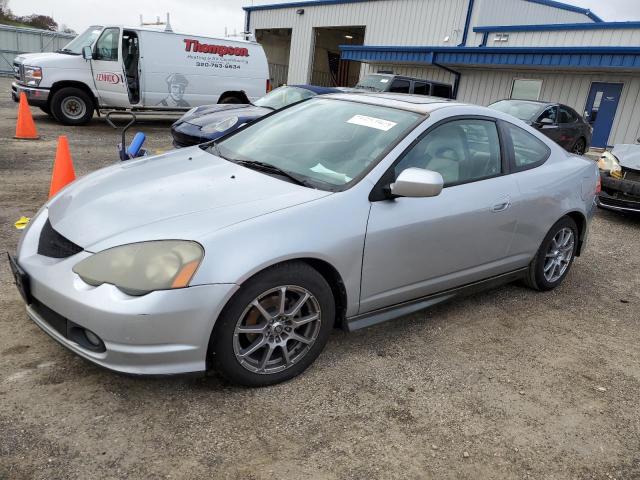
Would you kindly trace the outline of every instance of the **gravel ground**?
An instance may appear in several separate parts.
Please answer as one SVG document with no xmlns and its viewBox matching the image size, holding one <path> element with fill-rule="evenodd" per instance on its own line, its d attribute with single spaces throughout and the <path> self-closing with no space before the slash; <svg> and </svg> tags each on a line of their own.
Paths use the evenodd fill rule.
<svg viewBox="0 0 640 480">
<path fill-rule="evenodd" d="M 28 319 L 4 259 L 0 265 L 0 479 L 240 478 L 245 479 L 431 479 L 490 478 L 574 479 L 640 479 L 640 288 L 640 219 L 600 211 L 592 226 L 590 243 L 561 288 L 545 295 L 512 285 L 352 334 L 335 331 L 324 353 L 304 375 L 288 383 L 255 391 L 229 386 L 216 377 L 133 378 L 104 371 L 79 358 L 51 340 Z M 9 98 L 10 81 L 0 79 L 0 251 L 14 251 L 20 234 L 12 225 L 21 215 L 32 216 L 46 199 L 57 134 L 67 134 L 78 176 L 116 161 L 117 134 L 100 119 L 80 128 L 58 126 L 36 108 L 32 109 L 41 138 L 38 142 L 13 140 L 16 106 Z M 154 119 L 142 123 L 151 151 L 170 148 L 169 119 Z"/>
</svg>

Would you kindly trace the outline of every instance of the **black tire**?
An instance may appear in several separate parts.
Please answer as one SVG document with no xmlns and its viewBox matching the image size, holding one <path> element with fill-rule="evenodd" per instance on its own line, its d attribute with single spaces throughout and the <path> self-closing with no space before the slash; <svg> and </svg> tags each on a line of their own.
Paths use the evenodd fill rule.
<svg viewBox="0 0 640 480">
<path fill-rule="evenodd" d="M 545 237 L 536 255 L 530 264 L 525 280 L 525 284 L 530 288 L 541 291 L 548 291 L 554 289 L 559 286 L 566 277 L 575 259 L 579 238 L 578 228 L 574 220 L 569 217 L 563 217 L 553 225 Z M 555 237 L 565 228 L 571 229 L 573 236 L 573 243 L 571 251 L 571 256 L 567 266 L 563 273 L 556 279 L 548 279 L 545 275 L 545 265 L 547 258 L 547 254 L 550 253 L 551 247 Z"/>
<path fill-rule="evenodd" d="M 59 90 L 54 93 L 50 103 L 52 115 L 60 122 L 66 125 L 84 125 L 88 123 L 93 116 L 95 107 L 93 99 L 87 93 L 80 89 L 73 87 L 66 87 Z M 71 115 L 72 107 L 79 109 L 77 115 Z"/>
<path fill-rule="evenodd" d="M 245 283 L 224 308 L 214 327 L 209 343 L 209 351 L 212 365 L 224 378 L 233 383 L 251 387 L 262 387 L 286 381 L 300 374 L 312 364 L 322 351 L 328 339 L 335 321 L 335 304 L 330 286 L 321 274 L 304 262 L 293 262 L 272 267 L 256 275 Z M 314 298 L 319 306 L 319 328 L 316 323 L 312 328 L 316 329 L 315 341 L 308 347 L 301 348 L 302 354 L 283 370 L 272 373 L 257 373 L 242 365 L 236 353 L 234 342 L 239 342 L 236 328 L 249 314 L 252 302 L 266 292 L 283 286 L 306 289 Z M 276 361 L 284 362 L 283 350 L 278 350 L 280 354 Z M 296 345 L 295 340 L 292 352 L 303 344 Z M 268 349 L 269 345 L 255 351 Z M 264 335 L 265 342 L 270 337 Z"/>
<path fill-rule="evenodd" d="M 574 146 L 572 150 L 572 153 L 579 155 L 584 155 L 586 151 L 586 140 L 583 138 L 579 138 Z"/>
<path fill-rule="evenodd" d="M 219 102 L 219 104 L 241 104 L 243 103 L 241 99 L 235 96 L 224 96 Z"/>
<path fill-rule="evenodd" d="M 53 116 L 51 111 L 49 107 L 50 106 L 42 106 L 38 108 L 47 115 L 52 117 Z"/>
</svg>

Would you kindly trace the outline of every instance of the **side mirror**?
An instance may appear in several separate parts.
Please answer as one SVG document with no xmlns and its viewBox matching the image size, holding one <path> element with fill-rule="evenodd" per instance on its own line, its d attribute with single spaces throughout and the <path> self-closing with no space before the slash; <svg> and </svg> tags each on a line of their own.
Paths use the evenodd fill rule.
<svg viewBox="0 0 640 480">
<path fill-rule="evenodd" d="M 390 190 L 392 195 L 398 197 L 414 197 L 418 198 L 425 197 L 433 197 L 439 195 L 443 188 L 444 180 L 440 173 L 419 168 L 412 167 L 404 170 L 399 174 L 395 182 L 390 185 Z"/>
<path fill-rule="evenodd" d="M 541 126 L 545 126 L 552 125 L 555 123 L 552 119 L 548 118 L 544 118 L 538 122 Z"/>
<path fill-rule="evenodd" d="M 92 58 L 92 50 L 91 46 L 84 46 L 82 50 L 82 55 L 85 60 L 91 60 Z"/>
</svg>

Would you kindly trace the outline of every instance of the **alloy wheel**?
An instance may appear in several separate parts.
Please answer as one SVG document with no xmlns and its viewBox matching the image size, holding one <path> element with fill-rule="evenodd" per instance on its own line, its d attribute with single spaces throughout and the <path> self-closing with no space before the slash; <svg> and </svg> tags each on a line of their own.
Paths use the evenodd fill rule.
<svg viewBox="0 0 640 480">
<path fill-rule="evenodd" d="M 579 139 L 575 145 L 573 149 L 573 153 L 580 155 L 584 155 L 586 148 L 586 144 L 584 140 L 580 139 Z"/>
<path fill-rule="evenodd" d="M 566 272 L 570 264 L 573 257 L 575 241 L 573 229 L 565 227 L 557 232 L 551 242 L 545 257 L 544 272 L 544 276 L 547 281 L 551 283 L 557 282 Z"/>
<path fill-rule="evenodd" d="M 321 327 L 321 310 L 318 301 L 311 292 L 299 286 L 287 285 L 271 289 L 256 297 L 245 309 L 236 324 L 233 340 L 233 348 L 237 360 L 243 367 L 252 372 L 262 374 L 271 374 L 285 370 L 298 363 L 314 344 Z"/>
</svg>

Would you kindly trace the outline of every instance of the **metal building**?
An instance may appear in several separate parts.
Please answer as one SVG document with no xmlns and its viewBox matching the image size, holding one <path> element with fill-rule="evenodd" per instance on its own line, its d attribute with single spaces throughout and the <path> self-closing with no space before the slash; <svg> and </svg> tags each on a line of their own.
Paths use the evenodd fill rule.
<svg viewBox="0 0 640 480">
<path fill-rule="evenodd" d="M 594 127 L 593 147 L 604 147 L 616 143 L 633 143 L 640 135 L 640 22 L 605 22 L 591 11 L 551 0 L 312 0 L 246 7 L 246 31 L 251 31 L 266 50 L 274 83 L 313 83 L 327 85 L 352 85 L 365 74 L 382 71 L 451 83 L 458 100 L 485 105 L 503 98 L 530 98 L 564 103 L 588 116 Z"/>
</svg>

